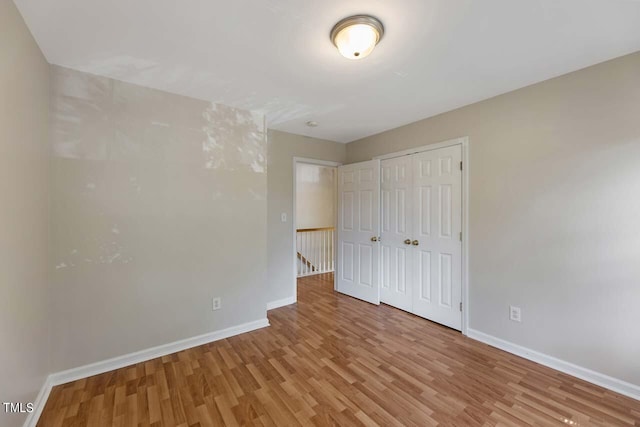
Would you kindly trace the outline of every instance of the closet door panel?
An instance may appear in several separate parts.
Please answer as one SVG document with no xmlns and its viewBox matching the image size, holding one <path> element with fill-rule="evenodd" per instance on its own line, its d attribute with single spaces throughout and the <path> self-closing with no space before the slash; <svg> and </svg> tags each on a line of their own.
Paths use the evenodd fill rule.
<svg viewBox="0 0 640 427">
<path fill-rule="evenodd" d="M 453 146 L 412 155 L 414 169 L 413 190 L 415 199 L 414 212 L 414 254 L 414 288 L 412 310 L 416 314 L 460 331 L 462 322 L 460 307 L 461 297 L 461 267 L 462 244 L 460 240 L 462 197 L 462 174 L 459 166 L 462 152 L 461 146 Z"/>
<path fill-rule="evenodd" d="M 382 160 L 381 165 L 381 248 L 382 255 L 381 266 L 381 302 L 388 304 L 406 311 L 412 311 L 413 274 L 412 263 L 413 258 L 411 245 L 404 242 L 411 239 L 413 220 L 413 193 L 412 189 L 413 181 L 412 161 L 410 155 L 397 158 Z"/>
<path fill-rule="evenodd" d="M 380 185 L 379 177 L 380 169 L 380 164 L 379 160 L 364 162 L 338 167 L 338 195 L 337 266 L 336 277 L 337 291 L 356 298 L 378 305 L 380 301 L 379 276 L 379 248 L 378 235 L 379 231 Z"/>
</svg>

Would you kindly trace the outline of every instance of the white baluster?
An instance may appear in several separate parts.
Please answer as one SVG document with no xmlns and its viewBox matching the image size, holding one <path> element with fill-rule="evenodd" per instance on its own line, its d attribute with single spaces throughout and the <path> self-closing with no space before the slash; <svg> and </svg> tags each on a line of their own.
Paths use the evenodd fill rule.
<svg viewBox="0 0 640 427">
<path fill-rule="evenodd" d="M 329 234 L 329 230 L 325 230 L 324 237 L 325 235 L 325 271 L 326 273 L 329 269 L 329 252 L 328 254 L 329 248 L 329 242 L 328 238 Z"/>
<path fill-rule="evenodd" d="M 324 240 L 324 235 L 325 231 L 321 229 L 320 234 L 320 264 L 323 266 L 319 269 L 324 273 L 324 270 L 325 272 L 327 266 L 324 263 L 325 259 L 324 252 L 325 247 Z"/>
<path fill-rule="evenodd" d="M 320 234 L 320 263 L 321 267 L 320 270 L 323 274 L 325 270 L 325 263 L 324 265 L 325 259 L 324 252 L 325 248 L 324 235 L 325 231 L 321 230 L 319 234 Z"/>
<path fill-rule="evenodd" d="M 308 260 L 309 253 L 308 251 L 309 233 L 305 232 L 304 236 L 305 240 L 304 247 L 305 251 L 303 255 L 304 257 L 305 271 L 305 275 L 308 274 L 309 269 Z"/>
<path fill-rule="evenodd" d="M 317 255 L 318 249 L 317 242 L 318 238 L 317 231 L 312 232 L 312 239 L 313 255 L 312 266 L 316 267 L 318 263 L 317 262 Z M 313 271 L 312 269 L 312 273 L 315 273 L 314 269 Z"/>
<path fill-rule="evenodd" d="M 297 253 L 301 253 L 301 233 L 297 232 L 296 233 L 296 249 Z M 301 276 L 302 274 L 302 267 L 301 262 L 298 262 L 297 268 L 298 272 L 298 276 Z"/>
<path fill-rule="evenodd" d="M 334 260 L 335 252 L 334 246 L 335 244 L 335 238 L 334 229 L 332 229 L 331 232 L 331 270 L 334 271 L 335 271 L 335 258 Z"/>
</svg>

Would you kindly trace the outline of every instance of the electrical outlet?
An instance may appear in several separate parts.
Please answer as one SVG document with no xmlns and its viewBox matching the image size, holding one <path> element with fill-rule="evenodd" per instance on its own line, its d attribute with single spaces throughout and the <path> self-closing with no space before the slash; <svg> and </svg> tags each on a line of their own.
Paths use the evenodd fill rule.
<svg viewBox="0 0 640 427">
<path fill-rule="evenodd" d="M 514 306 L 510 306 L 510 320 L 517 322 L 521 322 L 521 308 L 519 307 Z"/>
<path fill-rule="evenodd" d="M 219 310 L 221 307 L 221 299 L 220 297 L 216 297 L 212 299 L 212 310 Z"/>
</svg>

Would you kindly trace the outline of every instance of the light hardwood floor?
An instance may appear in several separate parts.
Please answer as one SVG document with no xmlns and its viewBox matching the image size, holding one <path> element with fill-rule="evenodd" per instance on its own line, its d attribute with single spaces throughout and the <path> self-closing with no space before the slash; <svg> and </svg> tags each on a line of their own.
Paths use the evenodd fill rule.
<svg viewBox="0 0 640 427">
<path fill-rule="evenodd" d="M 184 351 L 126 368 L 55 387 L 52 392 L 40 420 L 39 426 L 215 426 L 376 425 L 389 426 L 410 425 L 483 426 L 506 425 L 640 425 L 640 402 L 628 398 L 469 339 L 454 331 L 385 305 L 377 307 L 333 292 L 332 276 L 328 274 L 299 280 L 298 304 L 269 311 L 271 327 Z"/>
</svg>

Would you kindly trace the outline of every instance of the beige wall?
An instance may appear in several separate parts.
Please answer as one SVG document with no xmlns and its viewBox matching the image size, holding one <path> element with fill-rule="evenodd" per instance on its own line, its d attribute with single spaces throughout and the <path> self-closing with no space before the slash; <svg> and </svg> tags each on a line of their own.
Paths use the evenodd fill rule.
<svg viewBox="0 0 640 427">
<path fill-rule="evenodd" d="M 294 297 L 293 233 L 294 227 L 292 220 L 293 208 L 293 157 L 300 157 L 339 162 L 344 162 L 346 158 L 346 148 L 344 144 L 270 130 L 268 138 L 268 219 L 268 301 L 275 301 Z M 287 223 L 281 223 L 281 213 L 287 213 Z"/>
<path fill-rule="evenodd" d="M 2 0 L 0 7 L 0 109 L 0 402 L 33 402 L 49 371 L 48 358 L 47 286 L 48 198 L 48 124 L 49 86 L 48 65 L 12 1 Z M 8 427 L 22 425 L 25 414 L 5 414 L 4 406 L 0 406 L 0 425 Z"/>
<path fill-rule="evenodd" d="M 314 164 L 298 163 L 296 170 L 296 224 L 293 225 L 298 229 L 307 228 L 334 227 L 336 220 L 336 212 L 335 208 L 336 198 L 336 168 Z"/>
<path fill-rule="evenodd" d="M 266 318 L 266 137 L 262 117 L 243 111 L 53 66 L 51 70 L 52 98 L 52 256 L 52 371 L 58 371 L 248 322 Z M 214 312 L 211 308 L 212 297 L 222 297 L 222 309 Z"/>
<path fill-rule="evenodd" d="M 364 160 L 377 155 L 468 135 L 470 141 L 470 328 L 477 330 L 640 386 L 640 341 L 638 333 L 640 322 L 640 196 L 640 52 L 348 144 L 347 151 L 349 163 Z M 508 321 L 509 304 L 522 307 L 522 324 Z"/>
</svg>

